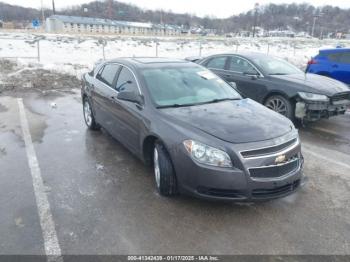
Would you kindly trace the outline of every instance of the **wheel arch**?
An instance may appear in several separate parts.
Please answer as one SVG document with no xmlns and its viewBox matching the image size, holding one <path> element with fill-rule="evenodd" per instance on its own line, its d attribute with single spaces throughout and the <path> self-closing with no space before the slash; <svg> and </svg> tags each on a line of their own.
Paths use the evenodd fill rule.
<svg viewBox="0 0 350 262">
<path fill-rule="evenodd" d="M 285 97 L 284 98 L 289 100 L 293 102 L 296 102 L 295 96 L 290 96 L 284 92 L 282 91 L 277 90 L 273 90 L 273 91 L 268 92 L 265 96 L 262 101 L 263 106 L 269 97 L 270 98 L 271 96 L 278 95 Z"/>
<path fill-rule="evenodd" d="M 331 73 L 326 71 L 320 71 L 315 74 L 317 74 L 322 76 L 329 77 L 331 76 Z"/>
<path fill-rule="evenodd" d="M 149 166 L 152 165 L 152 161 L 154 145 L 156 141 L 162 141 L 157 135 L 153 134 L 149 134 L 143 139 L 142 144 L 142 154 L 144 162 Z"/>
</svg>

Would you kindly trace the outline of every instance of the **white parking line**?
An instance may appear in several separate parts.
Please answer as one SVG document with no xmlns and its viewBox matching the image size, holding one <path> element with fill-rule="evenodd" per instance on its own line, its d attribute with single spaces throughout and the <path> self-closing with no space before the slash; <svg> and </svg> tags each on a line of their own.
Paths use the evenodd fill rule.
<svg viewBox="0 0 350 262">
<path fill-rule="evenodd" d="M 311 127 L 311 129 L 322 132 L 337 136 L 341 135 L 335 131 L 328 129 L 320 127 Z"/>
<path fill-rule="evenodd" d="M 32 179 L 33 186 L 37 205 L 42 233 L 44 241 L 45 251 L 48 261 L 63 261 L 61 250 L 58 240 L 54 222 L 52 216 L 47 196 L 45 192 L 45 188 L 42 180 L 41 172 L 32 141 L 31 135 L 29 129 L 28 124 L 22 98 L 17 99 L 19 108 L 20 120 L 26 151 L 28 162 L 30 168 Z"/>
<path fill-rule="evenodd" d="M 340 166 L 347 169 L 350 169 L 350 165 L 346 163 L 350 162 L 350 157 L 347 155 L 343 153 L 334 150 L 328 149 L 326 149 L 326 153 L 324 149 L 325 148 L 322 148 L 308 144 L 308 143 L 303 142 L 302 145 L 302 151 L 313 156 L 322 160 L 328 163 L 332 163 L 338 166 Z"/>
</svg>

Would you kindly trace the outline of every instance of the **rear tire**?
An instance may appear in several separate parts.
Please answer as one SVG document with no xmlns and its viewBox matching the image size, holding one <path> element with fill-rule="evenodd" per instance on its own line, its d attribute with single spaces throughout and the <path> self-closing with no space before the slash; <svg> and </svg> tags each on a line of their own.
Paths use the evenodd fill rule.
<svg viewBox="0 0 350 262">
<path fill-rule="evenodd" d="M 90 130 L 100 130 L 100 125 L 96 123 L 95 118 L 93 114 L 92 108 L 89 100 L 86 96 L 83 100 L 83 113 L 85 122 L 87 126 Z"/>
<path fill-rule="evenodd" d="M 280 95 L 273 95 L 269 97 L 268 97 L 265 102 L 264 105 L 270 109 L 285 116 L 291 120 L 294 120 L 294 107 L 291 101 L 284 97 Z"/>
<path fill-rule="evenodd" d="M 171 159 L 163 144 L 158 141 L 156 141 L 154 148 L 153 154 L 154 166 L 154 173 L 156 185 L 158 192 L 163 196 L 172 196 L 177 194 L 177 186 L 175 173 Z"/>
</svg>

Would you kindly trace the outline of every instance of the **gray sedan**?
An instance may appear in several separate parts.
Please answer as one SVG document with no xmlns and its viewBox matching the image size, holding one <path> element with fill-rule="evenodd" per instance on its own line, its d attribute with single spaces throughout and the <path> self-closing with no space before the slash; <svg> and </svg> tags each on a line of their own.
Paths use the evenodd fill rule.
<svg viewBox="0 0 350 262">
<path fill-rule="evenodd" d="M 129 149 L 133 153 L 154 169 L 155 184 L 160 194 L 166 196 L 185 193 L 200 197 L 211 199 L 238 200 L 251 200 L 270 199 L 285 196 L 296 191 L 303 182 L 303 160 L 298 133 L 290 120 L 250 99 L 243 99 L 237 91 L 209 70 L 199 65 L 185 61 L 156 58 L 125 58 L 108 61 L 99 65 L 91 72 L 83 76 L 82 97 L 85 122 L 90 129 L 97 130 L 102 127 Z"/>
</svg>

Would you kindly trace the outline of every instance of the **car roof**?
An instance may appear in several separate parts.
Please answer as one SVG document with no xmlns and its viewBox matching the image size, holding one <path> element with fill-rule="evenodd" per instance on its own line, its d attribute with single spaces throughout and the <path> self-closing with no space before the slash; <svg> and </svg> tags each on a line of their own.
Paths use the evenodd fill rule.
<svg viewBox="0 0 350 262">
<path fill-rule="evenodd" d="M 253 58 L 262 57 L 271 57 L 271 55 L 268 55 L 264 53 L 254 52 L 247 52 L 244 51 L 240 52 L 225 53 L 215 54 L 207 57 L 223 56 L 228 55 L 235 55 L 240 56 L 251 59 Z"/>
<path fill-rule="evenodd" d="M 109 62 L 114 63 L 112 62 L 118 63 L 118 62 L 134 68 L 141 68 L 156 67 L 168 65 L 183 65 L 188 64 L 186 65 L 193 64 L 190 62 L 185 60 L 169 58 L 157 57 L 123 57 L 125 58 L 121 58 L 113 59 L 105 62 Z"/>
<path fill-rule="evenodd" d="M 327 49 L 320 49 L 319 52 L 322 53 L 332 53 L 345 52 L 349 52 L 350 50 L 350 48 L 329 48 Z"/>
</svg>

